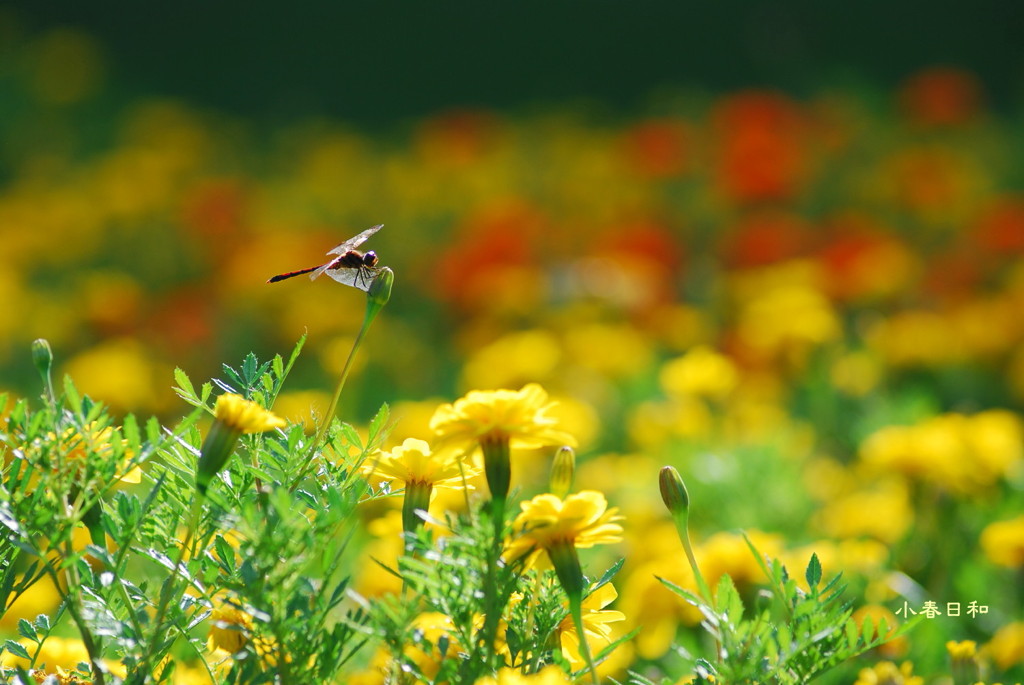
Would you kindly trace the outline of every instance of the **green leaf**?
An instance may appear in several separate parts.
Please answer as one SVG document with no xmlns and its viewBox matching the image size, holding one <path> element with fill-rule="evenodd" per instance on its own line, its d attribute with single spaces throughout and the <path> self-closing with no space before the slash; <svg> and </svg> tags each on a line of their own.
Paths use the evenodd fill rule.
<svg viewBox="0 0 1024 685">
<path fill-rule="evenodd" d="M 187 401 L 196 397 L 195 391 L 191 381 L 185 372 L 180 367 L 175 367 L 173 374 L 177 387 L 173 388 L 181 397 Z"/>
<path fill-rule="evenodd" d="M 64 389 L 65 399 L 73 412 L 79 414 L 82 412 L 82 399 L 74 385 L 70 375 L 65 375 L 64 380 Z"/>
<path fill-rule="evenodd" d="M 24 646 L 20 643 L 9 639 L 4 642 L 5 649 L 15 655 L 31 661 L 31 657 Z"/>
<path fill-rule="evenodd" d="M 811 557 L 806 570 L 805 577 L 812 594 L 816 589 L 822 578 L 822 567 L 816 553 L 812 553 Z"/>
<path fill-rule="evenodd" d="M 381 433 L 390 416 L 390 411 L 388 403 L 383 403 L 377 413 L 371 421 L 368 430 L 368 446 L 374 446 L 384 437 Z"/>
<path fill-rule="evenodd" d="M 35 628 L 39 631 L 46 633 L 50 632 L 51 626 L 49 616 L 46 614 L 39 614 L 36 618 L 34 624 Z"/>
<path fill-rule="evenodd" d="M 38 644 L 39 640 L 36 630 L 33 625 L 26 619 L 23 618 L 18 621 L 18 634 L 34 642 Z"/>
</svg>

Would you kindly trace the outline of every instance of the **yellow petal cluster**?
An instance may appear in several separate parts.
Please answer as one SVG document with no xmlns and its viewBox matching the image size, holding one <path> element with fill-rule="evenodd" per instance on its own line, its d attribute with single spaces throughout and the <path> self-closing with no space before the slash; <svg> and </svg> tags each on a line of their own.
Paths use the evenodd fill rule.
<svg viewBox="0 0 1024 685">
<path fill-rule="evenodd" d="M 435 412 L 429 425 L 443 444 L 469 449 L 483 438 L 507 437 L 513 447 L 533 448 L 548 445 L 563 445 L 576 446 L 576 441 L 570 434 L 558 428 L 556 419 L 547 414 L 555 404 L 549 401 L 546 391 L 539 384 L 528 384 L 518 391 L 504 389 L 488 391 L 472 391 L 454 403 L 441 405 Z"/>
<path fill-rule="evenodd" d="M 508 558 L 517 558 L 533 549 L 549 549 L 559 544 L 568 543 L 577 548 L 587 548 L 600 544 L 613 544 L 622 540 L 623 528 L 617 521 L 623 520 L 615 508 L 608 509 L 607 501 L 602 493 L 595 491 L 584 491 L 570 495 L 563 500 L 552 494 L 542 494 L 520 504 L 522 510 L 513 523 L 517 535 L 512 541 L 507 551 Z"/>
<path fill-rule="evenodd" d="M 888 661 L 883 661 L 870 668 L 863 669 L 859 672 L 857 680 L 854 685 L 925 685 L 922 677 L 913 675 L 913 666 L 911 662 L 903 662 L 900 666 Z"/>
<path fill-rule="evenodd" d="M 591 653 L 597 654 L 610 645 L 615 638 L 611 624 L 625 620 L 625 615 L 619 611 L 603 609 L 619 596 L 614 588 L 610 583 L 600 587 L 585 598 L 582 603 L 582 619 L 584 631 Z M 569 661 L 574 671 L 584 668 L 587 664 L 580 652 L 579 636 L 576 631 L 572 618 L 567 616 L 559 626 L 560 642 L 563 654 Z"/>
<path fill-rule="evenodd" d="M 236 430 L 246 433 L 255 433 L 267 431 L 287 425 L 284 420 L 252 401 L 247 400 L 236 394 L 227 393 L 218 397 L 215 407 L 215 418 L 219 421 Z"/>
<path fill-rule="evenodd" d="M 208 640 L 208 645 L 211 650 L 219 649 L 233 654 L 239 651 L 247 644 L 252 627 L 252 617 L 247 613 L 228 603 L 222 603 L 213 609 L 210 618 L 212 623 Z"/>
<path fill-rule="evenodd" d="M 453 450 L 448 450 L 432 453 L 428 442 L 415 438 L 407 438 L 402 445 L 390 451 L 381 452 L 364 463 L 363 471 L 367 478 L 401 481 L 404 485 L 423 484 L 435 487 L 463 488 L 464 480 L 477 475 L 480 469 L 468 463 L 462 464 L 459 453 Z"/>
<path fill-rule="evenodd" d="M 1024 567 L 1024 515 L 1009 520 L 993 522 L 983 530 L 980 539 L 981 546 L 987 558 L 996 564 L 1010 568 L 1019 568 Z"/>
<path fill-rule="evenodd" d="M 878 473 L 898 472 L 915 479 L 936 484 L 954 493 L 974 493 L 992 485 L 999 479 L 1014 473 L 1024 462 L 1024 427 L 1019 417 L 1012 412 L 996 409 L 969 415 L 951 413 L 930 418 L 911 426 L 887 426 L 875 432 L 860 447 L 860 458 L 867 468 Z"/>
</svg>

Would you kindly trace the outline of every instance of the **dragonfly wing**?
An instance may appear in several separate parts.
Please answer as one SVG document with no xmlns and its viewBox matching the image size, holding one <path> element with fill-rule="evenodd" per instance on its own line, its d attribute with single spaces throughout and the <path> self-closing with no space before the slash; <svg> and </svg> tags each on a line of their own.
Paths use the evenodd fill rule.
<svg viewBox="0 0 1024 685">
<path fill-rule="evenodd" d="M 321 266 L 313 271 L 310 275 L 310 280 L 314 280 L 326 272 L 333 262 L 333 260 Z"/>
<path fill-rule="evenodd" d="M 382 228 L 384 224 L 379 224 L 368 229 L 340 244 L 326 253 L 329 255 L 333 254 L 340 255 L 354 249 L 363 243 L 371 236 Z"/>
<path fill-rule="evenodd" d="M 338 282 L 364 291 L 368 291 L 373 281 L 378 274 L 379 270 L 375 268 L 364 267 L 354 268 L 341 267 L 343 268 L 329 269 L 325 272 L 329 277 Z"/>
</svg>

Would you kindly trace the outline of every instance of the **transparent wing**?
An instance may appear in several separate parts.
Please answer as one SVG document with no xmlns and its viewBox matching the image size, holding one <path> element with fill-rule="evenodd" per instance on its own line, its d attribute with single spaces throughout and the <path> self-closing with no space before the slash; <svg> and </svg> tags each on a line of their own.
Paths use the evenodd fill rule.
<svg viewBox="0 0 1024 685">
<path fill-rule="evenodd" d="M 371 236 L 382 228 L 384 224 L 380 224 L 372 227 L 345 241 L 329 251 L 325 254 L 332 255 L 330 254 L 341 255 L 357 247 L 367 240 Z"/>
<path fill-rule="evenodd" d="M 364 267 L 352 268 L 345 267 L 334 269 L 329 269 L 325 271 L 329 277 L 338 282 L 364 291 L 368 291 L 373 281 L 379 273 L 379 268 Z"/>
<path fill-rule="evenodd" d="M 310 274 L 310 280 L 314 280 L 326 272 L 329 267 L 333 264 L 334 260 L 333 260 L 326 263 L 315 270 Z"/>
</svg>

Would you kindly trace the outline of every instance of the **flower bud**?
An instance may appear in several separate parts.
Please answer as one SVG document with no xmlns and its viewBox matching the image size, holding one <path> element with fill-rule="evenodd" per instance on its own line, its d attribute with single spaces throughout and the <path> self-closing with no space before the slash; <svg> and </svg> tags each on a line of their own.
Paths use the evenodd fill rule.
<svg viewBox="0 0 1024 685">
<path fill-rule="evenodd" d="M 41 377 L 50 401 L 54 401 L 54 395 L 51 376 L 51 372 L 53 360 L 53 355 L 51 347 L 49 343 L 46 339 L 40 338 L 32 342 L 31 349 L 33 362 Z"/>
<path fill-rule="evenodd" d="M 571 490 L 574 478 L 575 468 L 575 452 L 570 446 L 562 446 L 556 453 L 552 465 L 549 478 L 549 492 L 563 500 Z"/>
<path fill-rule="evenodd" d="M 388 267 L 383 267 L 371 283 L 368 292 L 368 309 L 374 310 L 374 313 L 388 303 L 391 294 L 394 277 L 393 271 Z"/>
<path fill-rule="evenodd" d="M 675 517 L 688 515 L 690 502 L 688 493 L 684 483 L 677 470 L 671 466 L 664 466 L 659 472 L 659 485 L 663 501 L 671 514 Z"/>
<path fill-rule="evenodd" d="M 41 338 L 34 341 L 31 346 L 33 362 L 40 373 L 45 379 L 49 377 L 53 359 L 53 355 L 51 347 L 49 343 L 46 339 Z"/>
</svg>

